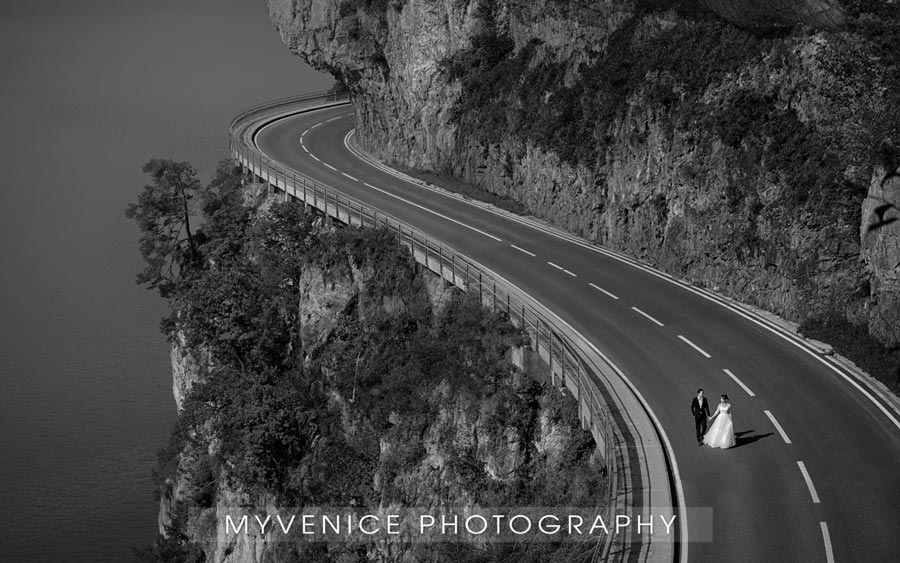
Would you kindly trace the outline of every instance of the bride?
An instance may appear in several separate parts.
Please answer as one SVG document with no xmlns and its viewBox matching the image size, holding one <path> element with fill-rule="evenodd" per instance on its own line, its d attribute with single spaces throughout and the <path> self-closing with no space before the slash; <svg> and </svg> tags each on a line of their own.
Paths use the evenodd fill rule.
<svg viewBox="0 0 900 563">
<path fill-rule="evenodd" d="M 722 394 L 720 402 L 716 411 L 710 419 L 714 421 L 705 435 L 702 442 L 710 447 L 726 449 L 735 446 L 736 442 L 731 412 L 731 405 L 727 394 Z"/>
</svg>

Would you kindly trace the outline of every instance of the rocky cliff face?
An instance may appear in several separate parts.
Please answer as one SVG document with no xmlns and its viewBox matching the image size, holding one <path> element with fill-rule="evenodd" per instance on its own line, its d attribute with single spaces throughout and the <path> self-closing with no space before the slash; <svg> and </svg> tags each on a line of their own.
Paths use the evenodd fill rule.
<svg viewBox="0 0 900 563">
<path fill-rule="evenodd" d="M 380 561 L 459 560 L 428 555 L 437 548 L 404 539 L 334 543 L 325 547 L 284 540 L 273 524 L 265 534 L 255 525 L 238 534 L 225 528 L 226 515 L 286 511 L 293 513 L 315 507 L 364 508 L 369 513 L 517 505 L 516 500 L 532 506 L 601 506 L 605 503 L 603 467 L 590 434 L 580 427 L 576 404 L 567 391 L 543 384 L 509 364 L 521 337 L 507 324 L 487 314 L 475 300 L 463 300 L 438 277 L 415 269 L 407 252 L 387 234 L 348 247 L 355 259 L 340 251 L 319 263 L 314 257 L 340 248 L 338 234 L 356 231 L 326 228 L 318 219 L 295 240 L 304 241 L 307 258 L 288 284 L 278 272 L 276 288 L 288 288 L 297 299 L 268 310 L 236 285 L 234 293 L 220 295 L 211 303 L 203 300 L 204 290 L 178 300 L 177 321 L 190 326 L 189 317 L 219 316 L 212 344 L 202 347 L 179 331 L 172 345 L 173 387 L 180 415 L 168 456 L 161 456 L 159 530 L 166 535 L 156 553 L 167 554 L 174 544 L 184 560 L 248 563 L 287 561 Z M 303 352 L 302 366 L 289 366 L 280 352 L 271 370 L 229 366 L 215 350 L 218 332 L 232 333 L 228 319 L 255 316 L 260 325 L 238 325 L 242 338 L 259 339 L 264 330 L 283 330 L 262 310 L 284 315 L 288 308 L 298 314 L 290 326 Z M 244 271 L 276 258 L 254 245 L 251 264 L 216 263 L 220 276 L 231 267 Z M 261 211 L 247 237 L 259 237 L 269 219 Z M 236 305 L 226 313 L 217 307 L 221 301 Z M 280 235 L 265 239 L 294 247 Z M 271 299 L 277 291 L 261 291 L 260 298 Z M 378 240 L 391 242 L 392 247 L 377 246 Z M 432 330 L 445 332 L 431 339 Z"/>
<path fill-rule="evenodd" d="M 594 449 L 591 435 L 579 427 L 576 403 L 565 390 L 541 386 L 523 373 L 498 386 L 514 395 L 502 392 L 482 397 L 443 383 L 433 390 L 433 400 L 440 405 L 433 419 L 423 426 L 411 424 L 392 414 L 390 428 L 376 438 L 378 453 L 374 471 L 364 476 L 372 482 L 360 484 L 371 487 L 384 499 L 393 499 L 372 510 L 395 511 L 401 506 L 425 510 L 446 507 L 478 507 L 485 488 L 515 480 L 524 467 L 540 476 L 540 487 L 564 489 L 573 485 L 582 486 L 590 499 L 602 506 L 602 486 L 589 475 L 599 476 L 603 461 L 595 454 L 588 454 L 594 469 L 577 468 L 576 478 L 562 472 L 572 470 L 571 459 Z M 216 435 L 195 436 L 178 452 L 175 476 L 167 481 L 161 498 L 160 531 L 165 532 L 179 501 L 197 507 L 198 497 L 206 494 L 215 504 L 191 513 L 182 533 L 204 553 L 207 561 L 226 563 L 256 563 L 299 560 L 295 545 L 280 540 L 274 527 L 267 534 L 250 525 L 246 534 L 226 531 L 225 516 L 245 513 L 246 506 L 275 513 L 287 507 L 274 493 L 250 494 L 232 485 L 225 471 L 204 486 L 210 490 L 198 493 L 198 484 L 211 477 L 205 465 L 221 446 Z M 324 284 L 321 271 L 308 271 L 303 309 L 305 338 L 313 347 L 325 345 L 365 282 L 366 272 L 355 272 L 352 281 Z M 417 546 L 399 541 L 362 546 L 366 556 L 360 556 L 360 546 L 331 545 L 324 561 L 417 561 Z M 180 410 L 191 389 L 206 376 L 209 358 L 202 358 L 177 340 L 172 349 L 174 387 Z M 341 415 L 343 435 L 364 440 L 373 440 L 365 419 L 352 409 L 349 400 L 334 392 L 331 397 L 332 409 Z M 430 299 L 437 309 L 447 300 L 447 289 L 435 275 L 427 287 Z M 317 460 L 329 464 L 328 472 L 347 472 L 346 460 Z M 514 396 L 527 397 L 528 408 L 522 410 L 523 401 Z M 543 496 L 548 505 L 559 498 Z M 484 475 L 484 479 L 472 479 L 472 473 Z"/>
<path fill-rule="evenodd" d="M 863 323 L 885 344 L 900 345 L 900 258 L 896 179 L 900 142 L 898 56 L 900 9 L 884 2 L 831 0 L 778 1 L 684 0 L 593 1 L 429 0 L 268 0 L 271 18 L 288 46 L 315 67 L 332 72 L 352 90 L 360 142 L 372 153 L 401 165 L 447 172 L 525 203 L 534 214 L 602 244 L 626 252 L 677 275 L 796 320 L 837 314 L 855 324 Z"/>
</svg>

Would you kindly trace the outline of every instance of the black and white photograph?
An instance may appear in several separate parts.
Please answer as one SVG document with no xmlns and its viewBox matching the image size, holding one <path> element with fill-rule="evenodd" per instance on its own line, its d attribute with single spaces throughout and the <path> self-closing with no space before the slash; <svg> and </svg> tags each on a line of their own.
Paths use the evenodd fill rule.
<svg viewBox="0 0 900 563">
<path fill-rule="evenodd" d="M 51 0 L 0 5 L 0 120 L 4 124 L 0 307 L 0 504 L 6 511 L 0 560 L 30 563 L 258 563 L 887 562 L 900 554 L 900 2 L 891 0 L 170 0 Z"/>
</svg>

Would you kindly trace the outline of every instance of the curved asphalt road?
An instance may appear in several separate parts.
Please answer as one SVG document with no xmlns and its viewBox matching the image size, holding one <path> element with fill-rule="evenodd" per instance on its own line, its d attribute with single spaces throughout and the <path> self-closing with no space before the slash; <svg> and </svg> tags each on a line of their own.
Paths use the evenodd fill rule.
<svg viewBox="0 0 900 563">
<path fill-rule="evenodd" d="M 688 519 L 690 561 L 895 561 L 900 555 L 900 426 L 849 382 L 810 353 L 769 330 L 700 295 L 591 248 L 408 183 L 364 163 L 347 150 L 343 141 L 355 125 L 350 106 L 306 113 L 274 122 L 258 133 L 257 145 L 272 159 L 334 187 L 415 226 L 492 269 L 544 303 L 599 347 L 638 387 L 665 428 L 674 449 L 688 507 L 713 507 L 712 541 L 694 541 L 710 533 Z M 697 446 L 689 405 L 697 387 L 704 387 L 713 411 L 722 392 L 732 399 L 738 446 L 726 451 Z M 456 221 L 451 221 L 378 191 L 386 190 Z"/>
</svg>

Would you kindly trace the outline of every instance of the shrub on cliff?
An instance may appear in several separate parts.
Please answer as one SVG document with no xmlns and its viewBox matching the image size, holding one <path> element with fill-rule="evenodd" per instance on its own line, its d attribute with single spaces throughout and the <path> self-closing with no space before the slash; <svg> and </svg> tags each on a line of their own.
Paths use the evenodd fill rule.
<svg viewBox="0 0 900 563">
<path fill-rule="evenodd" d="M 253 499 L 272 499 L 284 506 L 374 506 L 408 502 L 431 503 L 501 502 L 510 506 L 539 500 L 554 505 L 597 502 L 582 491 L 585 482 L 602 491 L 602 472 L 591 460 L 590 435 L 576 426 L 573 450 L 562 467 L 547 467 L 533 446 L 542 394 L 557 391 L 517 376 L 507 359 L 509 347 L 522 339 L 505 318 L 485 310 L 476 296 L 456 294 L 435 315 L 421 274 L 408 250 L 385 230 L 349 228 L 328 229 L 295 202 L 273 203 L 262 213 L 241 196 L 242 182 L 237 170 L 225 165 L 201 194 L 203 225 L 195 233 L 199 258 L 166 293 L 173 311 L 167 329 L 178 331 L 192 348 L 207 350 L 213 361 L 185 399 L 171 445 L 160 457 L 160 476 L 169 495 L 179 482 L 179 501 L 214 507 L 223 488 Z M 517 437 L 518 441 L 506 455 L 515 462 L 500 479 L 485 472 L 480 455 L 453 436 L 473 434 Z M 421 440 L 444 432 L 449 434 L 435 446 L 448 461 L 440 498 L 423 498 L 422 471 L 431 452 Z M 179 544 L 177 533 L 143 554 L 163 559 Z M 447 427 L 448 408 L 461 409 L 476 427 Z M 563 473 L 567 485 L 550 489 L 533 480 L 554 479 Z M 313 301 L 328 322 L 305 313 Z M 326 557 L 328 553 L 305 550 L 303 557 Z"/>
<path fill-rule="evenodd" d="M 134 555 L 136 560 L 142 563 L 203 563 L 207 560 L 204 553 L 196 542 L 191 541 L 186 532 L 188 515 L 186 507 L 183 503 L 177 503 L 175 508 L 170 514 L 172 521 L 170 525 L 166 526 L 166 535 L 160 534 L 151 546 L 141 549 L 134 549 Z"/>
<path fill-rule="evenodd" d="M 643 41 L 634 38 L 643 14 L 638 12 L 611 34 L 606 48 L 596 60 L 584 63 L 572 70 L 564 63 L 546 62 L 554 57 L 539 53 L 545 48 L 534 39 L 515 54 L 511 40 L 495 32 L 474 37 L 470 48 L 454 53 L 441 63 L 448 80 L 460 80 L 462 93 L 454 109 L 454 118 L 464 126 L 466 133 L 489 142 L 495 142 L 507 135 L 520 136 L 574 164 L 581 163 L 592 167 L 602 163 L 612 126 L 627 110 L 629 97 L 645 90 L 644 104 L 668 108 L 678 107 L 680 113 L 695 114 L 703 110 L 696 107 L 704 90 L 750 57 L 759 56 L 764 39 L 723 22 L 705 18 L 675 26 Z M 574 75 L 574 84 L 565 87 L 566 76 Z"/>
</svg>

